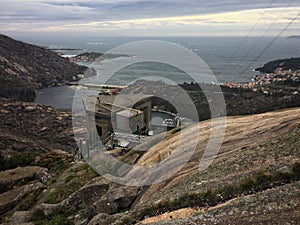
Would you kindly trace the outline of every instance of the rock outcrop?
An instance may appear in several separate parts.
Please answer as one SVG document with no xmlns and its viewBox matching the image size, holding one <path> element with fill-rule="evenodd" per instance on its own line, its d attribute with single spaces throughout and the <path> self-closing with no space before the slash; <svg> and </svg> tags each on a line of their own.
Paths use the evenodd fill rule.
<svg viewBox="0 0 300 225">
<path fill-rule="evenodd" d="M 183 155 L 189 151 L 189 146 L 193 146 L 193 142 L 198 144 L 192 157 L 186 165 L 177 173 L 172 178 L 160 183 L 152 185 L 134 206 L 135 209 L 141 208 L 144 204 L 148 205 L 162 199 L 172 199 L 177 196 L 190 192 L 195 192 L 225 186 L 223 185 L 238 183 L 241 179 L 258 171 L 267 170 L 278 170 L 290 166 L 299 160 L 299 153 L 297 153 L 297 143 L 299 143 L 299 138 L 297 141 L 297 133 L 300 127 L 300 108 L 293 109 L 248 116 L 231 117 L 227 117 L 226 122 L 226 131 L 223 143 L 218 154 L 208 169 L 203 171 L 199 171 L 200 166 L 199 162 L 203 155 L 207 145 L 209 136 L 212 131 L 210 130 L 211 122 L 205 121 L 188 128 L 153 147 L 148 152 L 144 154 L 137 164 L 140 165 L 150 165 L 157 162 L 160 159 L 172 161 L 177 160 L 165 153 L 171 150 L 169 146 L 173 143 L 178 143 L 179 138 L 183 138 L 188 144 L 185 146 L 179 147 Z M 290 131 L 287 137 L 283 136 Z M 196 133 L 198 127 L 200 134 Z"/>
<path fill-rule="evenodd" d="M 200 196 L 208 190 L 220 190 L 226 187 L 233 187 L 249 177 L 264 171 L 268 173 L 282 174 L 295 163 L 299 162 L 299 158 L 300 108 L 249 116 L 228 117 L 224 141 L 218 155 L 207 170 L 199 171 L 199 162 L 205 149 L 210 131 L 210 121 L 202 122 L 186 129 L 170 137 L 153 147 L 140 158 L 136 165 L 152 165 L 162 160 L 171 161 L 170 165 L 176 162 L 168 152 L 181 136 L 189 144 L 179 147 L 183 155 L 194 142 L 198 143 L 195 152 L 186 165 L 169 179 L 146 188 L 137 197 L 128 214 L 116 217 L 105 215 L 101 209 L 100 214 L 92 219 L 90 224 L 100 224 L 101 219 L 108 221 L 112 224 L 135 224 L 142 218 L 144 224 L 189 224 L 189 220 L 197 224 L 208 223 L 227 224 L 233 221 L 240 221 L 235 224 L 251 224 L 264 221 L 270 222 L 286 218 L 292 225 L 300 215 L 293 210 L 299 209 L 298 192 L 299 181 L 289 184 L 274 183 L 267 187 L 265 191 L 259 191 L 237 197 L 230 197 L 233 199 L 226 201 L 220 194 L 220 203 L 210 203 L 208 198 L 205 207 L 193 208 L 192 213 L 177 211 L 162 216 L 146 219 L 148 215 L 160 215 L 170 207 L 176 208 L 172 202 L 175 198 L 179 198 L 188 205 L 193 205 L 193 201 L 187 196 L 192 193 Z M 147 179 L 147 174 L 140 174 L 138 169 L 133 169 L 126 175 L 143 179 Z M 195 130 L 198 126 L 201 130 L 199 137 Z M 251 217 L 251 221 L 246 219 Z M 120 189 L 113 192 L 117 193 Z M 211 205 L 218 204 L 213 207 Z"/>
<path fill-rule="evenodd" d="M 24 185 L 32 181 L 38 180 L 38 181 L 42 183 L 46 183 L 51 177 L 48 173 L 46 168 L 39 167 L 35 166 L 29 166 L 27 167 L 19 167 L 15 169 L 8 170 L 1 172 L 0 173 L 0 194 L 1 194 L 14 188 L 15 187 Z"/>
<path fill-rule="evenodd" d="M 12 209 L 16 206 L 22 201 L 30 194 L 37 191 L 44 189 L 46 182 L 52 177 L 48 173 L 46 168 L 44 168 L 33 166 L 35 167 L 19 167 L 15 169 L 9 170 L 3 171 L 5 172 L 0 172 L 0 215 Z"/>
<path fill-rule="evenodd" d="M 29 184 L 24 185 L 13 189 L 9 191 L 2 193 L 0 196 L 1 201 L 0 202 L 0 214 L 7 212 L 12 209 L 20 202 L 29 194 L 40 189 L 43 189 L 45 186 L 41 183 L 36 181 Z"/>
<path fill-rule="evenodd" d="M 45 223 L 50 223 L 52 217 L 76 224 L 102 225 L 123 224 L 187 224 L 191 221 L 197 224 L 227 224 L 234 221 L 238 224 L 271 223 L 278 220 L 285 220 L 292 224 L 299 218 L 299 174 L 297 179 L 290 179 L 286 171 L 299 161 L 300 108 L 291 109 L 249 116 L 228 117 L 224 141 L 218 154 L 210 166 L 205 171 L 199 171 L 199 162 L 206 147 L 210 131 L 211 121 L 205 121 L 169 135 L 162 141 L 151 148 L 141 156 L 135 164 L 142 166 L 155 164 L 163 160 L 168 161 L 172 164 L 176 162 L 176 158 L 172 158 L 173 145 L 177 143 L 180 136 L 184 138 L 185 144 L 179 147 L 181 154 L 185 155 L 189 147 L 197 143 L 195 151 L 184 167 L 168 179 L 162 182 L 143 187 L 137 187 L 125 186 L 111 182 L 101 177 L 96 178 L 91 174 L 89 182 L 88 178 L 83 186 L 73 189 L 71 194 L 66 195 L 58 202 L 54 197 L 55 189 L 63 191 L 70 188 L 90 173 L 86 165 L 78 163 L 63 172 L 45 191 L 45 195 L 52 196 L 53 204 L 47 204 L 41 199 L 30 212 L 15 212 L 19 222 L 26 222 L 35 221 L 41 217 Z M 37 175 L 33 181 L 29 172 L 23 180 L 18 176 L 13 177 L 13 183 L 20 185 L 1 194 L 6 201 L 1 205 L 0 209 L 13 207 L 12 203 L 17 204 L 27 192 L 43 189 L 42 181 Z M 254 190 L 237 194 L 233 193 L 243 180 L 261 174 L 262 170 L 267 174 L 274 174 L 275 178 L 282 176 L 289 179 L 271 183 L 261 190 Z M 147 174 L 140 173 L 139 169 L 133 168 L 126 174 L 137 179 L 148 179 Z M 132 154 L 128 151 L 115 151 L 111 153 L 121 160 L 126 161 Z M 200 196 L 207 196 L 200 205 L 195 204 Z M 210 202 L 214 195 L 216 195 L 217 201 Z M 194 129 L 200 128 L 200 136 Z M 40 217 L 35 217 L 38 208 Z M 16 191 L 21 194 L 10 195 Z M 215 191 L 224 190 L 221 194 Z M 223 195 L 225 189 L 228 196 Z M 295 173 L 300 170 L 297 166 Z"/>
<path fill-rule="evenodd" d="M 22 153 L 26 152 L 37 153 L 46 152 L 58 149 L 61 149 L 65 151 L 70 152 L 74 149 L 76 145 L 74 140 L 72 126 L 72 117 L 71 113 L 56 109 L 52 107 L 44 106 L 35 103 L 13 102 L 0 104 L 0 118 L 1 116 L 0 125 L 0 151 L 1 155 L 7 158 L 16 153 Z"/>
<path fill-rule="evenodd" d="M 153 217 L 145 220 L 138 224 L 165 225 L 176 225 L 199 224 L 230 224 L 234 225 L 247 224 L 297 224 L 299 220 L 299 208 L 300 202 L 299 198 L 300 192 L 300 182 L 295 182 L 297 183 L 285 185 L 276 189 L 268 190 L 258 194 L 249 196 L 245 196 L 234 199 L 226 203 L 200 211 L 195 211 L 190 215 L 184 215 L 183 218 L 176 218 L 181 212 L 174 212 L 175 216 L 172 217 L 172 213 L 167 213 L 168 217 Z"/>
</svg>

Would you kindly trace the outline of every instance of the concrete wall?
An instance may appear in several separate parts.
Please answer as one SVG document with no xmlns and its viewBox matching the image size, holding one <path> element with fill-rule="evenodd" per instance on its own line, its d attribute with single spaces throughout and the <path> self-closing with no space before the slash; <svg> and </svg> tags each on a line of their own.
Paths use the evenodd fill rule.
<svg viewBox="0 0 300 225">
<path fill-rule="evenodd" d="M 146 125 L 146 132 L 150 130 L 151 113 L 151 110 L 152 104 L 151 100 L 148 101 L 141 104 L 135 105 L 135 107 L 134 108 L 144 112 L 144 121 Z"/>
</svg>

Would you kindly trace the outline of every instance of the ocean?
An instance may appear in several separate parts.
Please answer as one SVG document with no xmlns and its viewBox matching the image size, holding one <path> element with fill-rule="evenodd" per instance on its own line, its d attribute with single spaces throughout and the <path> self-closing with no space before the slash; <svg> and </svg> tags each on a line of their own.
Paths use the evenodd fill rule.
<svg viewBox="0 0 300 225">
<path fill-rule="evenodd" d="M 253 70 L 270 61 L 283 58 L 300 57 L 300 39 L 290 39 L 283 37 L 278 38 L 274 37 L 177 37 L 157 37 L 153 38 L 131 37 L 122 38 L 112 37 L 90 37 L 82 38 L 78 37 L 72 38 L 32 38 L 25 39 L 25 41 L 49 48 L 70 49 L 78 49 L 76 50 L 61 50 L 60 52 L 65 55 L 76 55 L 85 52 L 99 52 L 104 53 L 121 45 L 138 41 L 149 40 L 160 40 L 178 44 L 188 49 L 198 55 L 209 67 L 215 76 L 218 82 L 250 82 L 258 73 Z M 131 65 L 117 72 L 109 81 L 110 84 L 119 85 L 126 85 L 131 82 L 145 77 L 152 76 L 161 77 L 172 80 L 176 83 L 188 82 L 192 81 L 184 72 L 177 68 L 165 64 L 148 62 L 146 63 L 139 63 Z M 70 102 L 74 91 L 68 87 L 58 87 L 45 89 L 37 91 L 37 102 L 61 108 L 69 108 L 70 104 L 65 102 Z M 102 63 L 109 63 L 112 65 L 117 65 L 125 59 L 121 57 L 113 59 L 107 59 Z M 122 51 L 117 53 L 124 54 Z M 179 57 L 180 61 L 180 55 L 175 57 Z"/>
</svg>

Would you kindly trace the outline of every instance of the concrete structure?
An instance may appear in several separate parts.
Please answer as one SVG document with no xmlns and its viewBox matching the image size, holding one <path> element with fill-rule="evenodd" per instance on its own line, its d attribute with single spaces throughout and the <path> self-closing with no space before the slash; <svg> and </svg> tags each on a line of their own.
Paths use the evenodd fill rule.
<svg viewBox="0 0 300 225">
<path fill-rule="evenodd" d="M 118 95 L 109 95 L 89 96 L 84 98 L 83 101 L 85 108 L 87 121 L 88 135 L 88 139 L 91 143 L 95 143 L 100 138 L 104 144 L 111 140 L 111 135 L 116 131 L 132 133 L 146 133 L 150 130 L 151 112 L 151 108 L 152 104 L 150 95 L 134 94 L 122 94 Z"/>
<path fill-rule="evenodd" d="M 119 131 L 127 132 L 130 131 L 130 133 L 137 133 L 141 130 L 139 129 L 142 128 L 146 127 L 146 126 L 144 118 L 144 112 L 137 110 L 126 109 L 117 113 L 116 114 L 116 130 Z"/>
</svg>

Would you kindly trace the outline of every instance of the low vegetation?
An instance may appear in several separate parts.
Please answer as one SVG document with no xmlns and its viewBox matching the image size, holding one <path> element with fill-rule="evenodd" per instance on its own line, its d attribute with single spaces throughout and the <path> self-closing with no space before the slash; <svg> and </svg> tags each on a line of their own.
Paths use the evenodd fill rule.
<svg viewBox="0 0 300 225">
<path fill-rule="evenodd" d="M 11 99 L 12 98 L 13 100 L 28 101 L 28 102 L 33 101 L 35 100 L 36 96 L 35 90 L 33 88 L 21 86 L 19 88 L 15 83 L 11 83 L 5 80 L 0 78 L 0 85 L 1 83 L 0 90 L 0 96 Z"/>
<path fill-rule="evenodd" d="M 271 83 L 270 85 L 258 87 L 256 91 L 240 88 L 230 88 L 225 86 L 221 86 L 221 94 L 216 85 L 208 84 L 198 84 L 193 82 L 180 84 L 180 87 L 184 89 L 190 97 L 193 102 L 198 113 L 198 118 L 200 122 L 211 118 L 211 112 L 209 102 L 216 101 L 216 99 L 207 99 L 207 93 L 210 93 L 210 97 L 213 96 L 220 99 L 224 98 L 226 106 L 226 112 L 220 112 L 220 116 L 230 116 L 255 114 L 287 108 L 296 107 L 300 107 L 300 94 L 293 94 L 296 92 L 300 92 L 300 82 L 294 81 L 287 81 L 283 82 Z M 177 96 L 175 95 L 177 88 L 162 82 L 148 81 L 137 81 L 122 91 L 124 94 L 129 93 L 135 93 L 135 90 L 143 90 L 143 93 L 146 93 L 150 95 L 159 96 L 168 96 L 168 102 L 160 98 L 155 97 L 153 101 L 159 109 L 177 113 L 176 109 L 169 102 L 177 102 L 178 100 Z M 180 115 L 187 118 L 194 118 L 192 110 L 184 111 L 185 115 Z M 182 109 L 191 107 L 185 102 L 180 102 Z M 205 94 L 201 88 L 205 89 Z M 269 92 L 267 95 L 265 91 Z"/>
<path fill-rule="evenodd" d="M 74 223 L 69 218 L 72 213 L 68 210 L 64 208 L 60 207 L 48 215 L 46 215 L 40 210 L 38 210 L 34 213 L 33 218 L 35 218 L 35 225 L 73 225 Z"/>
<path fill-rule="evenodd" d="M 223 187 L 219 189 L 209 190 L 199 193 L 187 193 L 179 197 L 172 200 L 165 200 L 147 207 L 139 211 L 133 213 L 129 216 L 123 219 L 119 225 L 123 225 L 134 224 L 148 217 L 156 216 L 167 212 L 189 207 L 207 207 L 214 206 L 220 203 L 222 203 L 239 196 L 253 194 L 265 190 L 277 187 L 289 183 L 297 181 L 300 179 L 300 162 L 296 162 L 290 169 L 291 170 L 285 172 L 279 171 L 270 172 L 264 171 L 259 172 L 255 174 L 240 181 L 240 183 L 236 185 L 228 185 Z"/>
<path fill-rule="evenodd" d="M 17 168 L 18 167 L 33 166 L 37 166 L 44 167 L 50 170 L 51 171 L 60 171 L 65 169 L 69 167 L 70 165 L 65 156 L 57 154 L 52 152 L 46 153 L 43 154 L 32 151 L 24 151 L 26 152 L 22 152 L 14 154 L 11 157 L 7 158 L 3 156 L 0 153 L 0 171 Z"/>
<path fill-rule="evenodd" d="M 61 171 L 68 168 L 70 165 L 65 156 L 60 154 L 52 153 L 54 152 L 50 152 L 41 156 L 41 157 L 37 162 L 36 164 L 41 167 L 45 167 L 46 168 L 50 171 L 54 172 L 55 171 Z"/>
<path fill-rule="evenodd" d="M 38 154 L 34 152 L 30 151 L 25 151 L 27 152 L 18 153 L 13 155 L 9 158 L 6 158 L 0 154 L 0 171 L 17 168 L 19 166 L 21 167 L 34 165 L 35 163 L 35 159 Z"/>
<path fill-rule="evenodd" d="M 54 204 L 58 203 L 62 201 L 85 185 L 87 183 L 94 178 L 98 176 L 87 163 L 86 163 L 74 168 L 70 168 L 70 169 L 66 171 L 62 174 L 67 176 L 63 176 L 62 184 L 57 187 L 51 192 L 46 197 L 43 202 L 49 204 Z M 56 182 L 58 181 L 57 179 Z"/>
<path fill-rule="evenodd" d="M 51 204 L 55 204 L 60 202 L 65 199 L 72 193 L 73 193 L 73 190 L 72 190 L 68 188 L 61 188 L 57 189 L 52 192 L 45 198 L 44 203 Z"/>
<path fill-rule="evenodd" d="M 41 47 L 28 44 L 15 40 L 4 35 L 0 34 L 0 50 L 1 54 L 0 61 L 1 65 L 0 70 L 0 96 L 15 99 L 13 100 L 33 101 L 35 96 L 34 89 L 37 89 L 63 83 L 66 81 L 72 81 L 74 76 L 78 74 L 83 74 L 87 68 L 73 63 L 67 59 L 59 56 L 55 53 Z"/>
<path fill-rule="evenodd" d="M 36 203 L 38 201 L 43 190 L 41 189 L 39 189 L 27 195 L 26 197 L 22 202 L 17 208 L 17 211 L 26 211 L 31 209 Z"/>
</svg>

